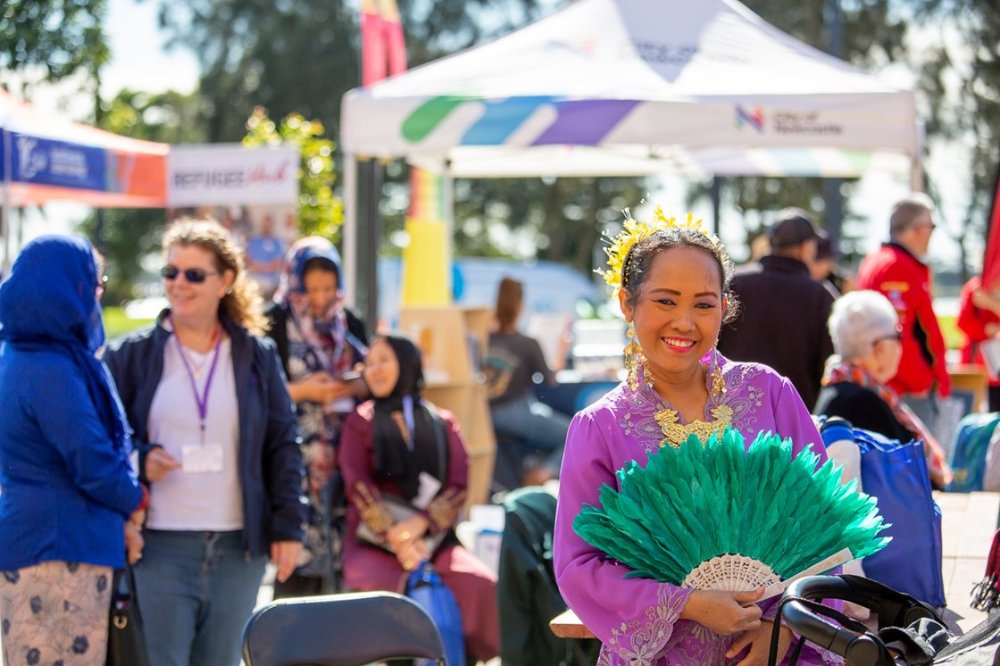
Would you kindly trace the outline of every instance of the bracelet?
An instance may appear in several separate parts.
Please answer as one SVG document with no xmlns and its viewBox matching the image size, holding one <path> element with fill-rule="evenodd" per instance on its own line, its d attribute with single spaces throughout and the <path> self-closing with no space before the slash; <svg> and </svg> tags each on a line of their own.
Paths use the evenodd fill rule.
<svg viewBox="0 0 1000 666">
<path fill-rule="evenodd" d="M 146 484 L 140 482 L 140 487 L 142 491 L 142 495 L 141 500 L 139 504 L 133 512 L 140 511 L 145 511 L 149 506 L 150 497 L 149 488 Z"/>
</svg>

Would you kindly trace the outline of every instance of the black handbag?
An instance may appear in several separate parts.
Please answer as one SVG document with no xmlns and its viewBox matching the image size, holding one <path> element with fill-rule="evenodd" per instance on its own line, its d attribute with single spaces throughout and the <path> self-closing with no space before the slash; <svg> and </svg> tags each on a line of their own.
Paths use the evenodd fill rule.
<svg viewBox="0 0 1000 666">
<path fill-rule="evenodd" d="M 123 570 L 116 570 L 114 574 L 109 617 L 106 666 L 151 666 L 144 637 L 141 617 L 137 601 L 134 572 L 130 565 Z"/>
</svg>

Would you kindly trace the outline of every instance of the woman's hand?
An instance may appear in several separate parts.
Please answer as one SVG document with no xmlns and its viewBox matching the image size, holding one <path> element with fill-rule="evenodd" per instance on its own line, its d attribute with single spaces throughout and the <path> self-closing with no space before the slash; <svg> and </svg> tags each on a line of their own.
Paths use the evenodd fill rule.
<svg viewBox="0 0 1000 666">
<path fill-rule="evenodd" d="M 326 404 L 352 395 L 352 388 L 349 383 L 334 379 L 328 373 L 321 371 L 312 374 L 304 379 L 289 385 L 289 392 L 293 402 L 309 401 L 322 404 Z"/>
<path fill-rule="evenodd" d="M 402 545 L 395 552 L 397 559 L 404 570 L 411 571 L 415 569 L 421 561 L 429 559 L 429 554 L 423 541 L 419 539 Z"/>
<path fill-rule="evenodd" d="M 146 479 L 148 479 L 151 484 L 162 480 L 175 470 L 180 468 L 181 464 L 159 445 L 148 451 L 145 457 L 144 470 Z"/>
<path fill-rule="evenodd" d="M 270 551 L 271 562 L 277 566 L 276 579 L 280 582 L 286 581 L 293 572 L 297 564 L 304 545 L 299 541 L 278 541 L 272 543 Z"/>
<path fill-rule="evenodd" d="M 769 656 L 771 637 L 773 629 L 773 621 L 761 621 L 758 629 L 746 631 L 737 638 L 725 655 L 728 659 L 736 656 L 749 645 L 751 651 L 735 666 L 752 666 L 767 665 Z M 779 639 L 776 663 L 781 663 L 790 646 L 793 635 L 789 628 L 782 625 L 779 629 Z"/>
<path fill-rule="evenodd" d="M 718 634 L 723 635 L 756 630 L 761 626 L 761 610 L 756 604 L 765 591 L 761 588 L 753 591 L 735 592 L 700 590 L 692 592 L 685 607 L 681 613 L 680 618 L 694 621 Z"/>
<path fill-rule="evenodd" d="M 125 522 L 124 531 L 127 561 L 129 565 L 137 563 L 141 558 L 144 545 L 144 540 L 141 534 L 141 530 L 140 526 L 130 520 Z"/>
<path fill-rule="evenodd" d="M 411 543 L 421 542 L 429 527 L 429 522 L 427 518 L 421 514 L 416 514 L 393 525 L 386 533 L 386 540 L 391 550 L 398 555 L 398 550 Z"/>
</svg>

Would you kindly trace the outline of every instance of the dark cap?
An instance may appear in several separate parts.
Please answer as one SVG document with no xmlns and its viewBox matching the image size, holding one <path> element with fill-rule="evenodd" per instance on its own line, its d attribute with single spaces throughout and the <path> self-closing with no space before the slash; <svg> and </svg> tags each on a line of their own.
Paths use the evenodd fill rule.
<svg viewBox="0 0 1000 666">
<path fill-rule="evenodd" d="M 779 212 L 777 219 L 767 232 L 768 239 L 772 249 L 787 248 L 794 247 L 812 239 L 819 239 L 816 228 L 809 214 L 804 210 L 797 208 L 788 208 Z"/>
</svg>

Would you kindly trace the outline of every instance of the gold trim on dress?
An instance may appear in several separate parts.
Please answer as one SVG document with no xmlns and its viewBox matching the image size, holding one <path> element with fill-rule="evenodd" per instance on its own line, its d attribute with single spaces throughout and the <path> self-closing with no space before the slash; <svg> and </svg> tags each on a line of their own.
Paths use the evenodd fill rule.
<svg viewBox="0 0 1000 666">
<path fill-rule="evenodd" d="M 677 410 L 668 407 L 664 405 L 654 413 L 654 418 L 666 438 L 661 445 L 666 444 L 678 448 L 692 435 L 696 435 L 703 443 L 713 434 L 721 435 L 724 429 L 732 423 L 733 409 L 726 405 L 718 405 L 710 410 L 713 421 L 696 420 L 686 424 L 680 424 Z"/>
<path fill-rule="evenodd" d="M 360 512 L 361 519 L 375 535 L 384 535 L 393 524 L 392 517 L 388 509 L 382 503 L 375 499 L 367 486 L 360 481 L 355 484 L 356 495 L 354 502 Z"/>
</svg>

